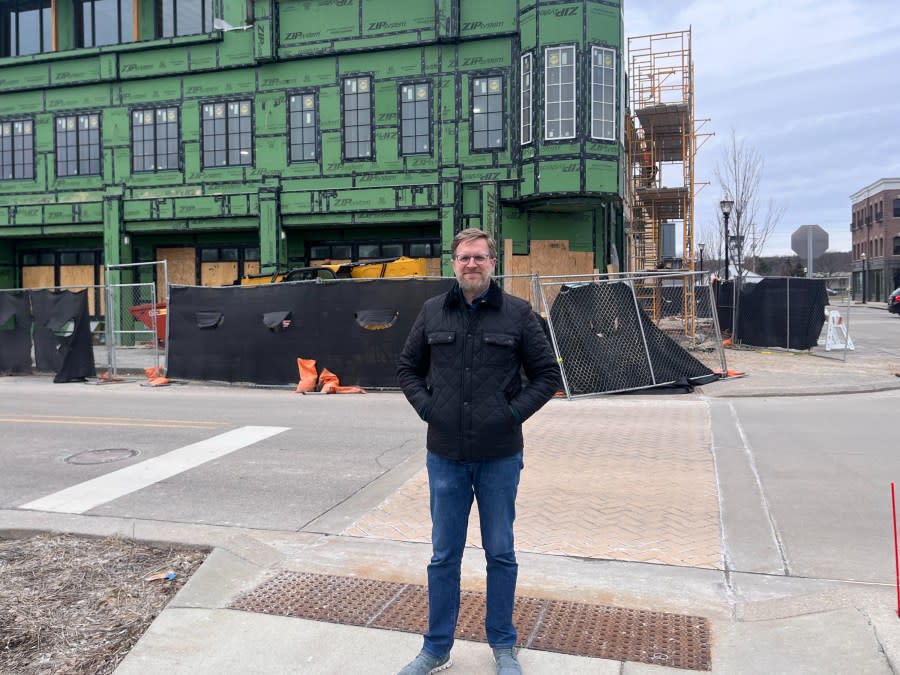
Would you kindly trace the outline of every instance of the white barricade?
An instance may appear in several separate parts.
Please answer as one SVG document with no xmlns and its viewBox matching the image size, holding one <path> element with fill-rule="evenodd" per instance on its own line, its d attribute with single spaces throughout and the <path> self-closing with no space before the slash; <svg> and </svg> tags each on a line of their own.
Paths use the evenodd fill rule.
<svg viewBox="0 0 900 675">
<path fill-rule="evenodd" d="M 833 310 L 828 313 L 828 321 L 825 346 L 826 351 L 830 351 L 833 349 L 840 349 L 855 350 L 854 346 L 840 312 Z"/>
</svg>

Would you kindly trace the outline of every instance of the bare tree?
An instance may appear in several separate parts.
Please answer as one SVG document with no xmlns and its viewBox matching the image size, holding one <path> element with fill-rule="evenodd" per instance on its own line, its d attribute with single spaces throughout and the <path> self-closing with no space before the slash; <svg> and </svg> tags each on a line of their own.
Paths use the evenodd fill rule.
<svg viewBox="0 0 900 675">
<path fill-rule="evenodd" d="M 764 171 L 764 160 L 757 150 L 738 137 L 733 128 L 714 172 L 723 194 L 734 202 L 729 221 L 730 244 L 729 253 L 740 275 L 744 267 L 753 268 L 783 214 L 784 208 L 771 197 L 763 203 L 758 190 Z M 721 213 L 717 214 L 719 230 L 717 247 L 724 258 L 724 233 Z"/>
</svg>

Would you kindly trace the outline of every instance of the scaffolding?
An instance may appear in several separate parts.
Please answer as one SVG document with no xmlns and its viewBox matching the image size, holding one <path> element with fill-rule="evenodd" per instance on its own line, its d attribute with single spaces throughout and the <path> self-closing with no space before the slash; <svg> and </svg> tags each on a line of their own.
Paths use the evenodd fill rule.
<svg viewBox="0 0 900 675">
<path fill-rule="evenodd" d="M 626 124 L 629 164 L 629 182 L 627 195 L 629 220 L 628 234 L 630 270 L 652 272 L 663 269 L 679 268 L 693 271 L 695 267 L 694 204 L 697 187 L 694 174 L 694 162 L 698 146 L 698 136 L 704 140 L 709 135 L 697 133 L 707 120 L 695 120 L 694 104 L 693 63 L 691 53 L 691 32 L 687 30 L 634 37 L 628 39 L 631 114 Z M 682 223 L 681 256 L 673 250 L 663 251 L 662 231 L 664 223 Z M 662 292 L 659 284 L 648 284 L 641 291 L 645 307 L 651 309 L 655 321 L 659 317 Z M 683 313 L 686 331 L 692 332 L 696 315 L 693 282 L 685 288 Z"/>
</svg>

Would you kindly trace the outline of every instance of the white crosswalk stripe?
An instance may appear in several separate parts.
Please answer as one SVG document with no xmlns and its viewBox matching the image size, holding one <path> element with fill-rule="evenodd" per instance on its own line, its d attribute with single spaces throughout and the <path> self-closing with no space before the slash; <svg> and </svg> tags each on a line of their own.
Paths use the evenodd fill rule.
<svg viewBox="0 0 900 675">
<path fill-rule="evenodd" d="M 288 430 L 286 427 L 246 426 L 171 451 L 167 453 L 81 483 L 22 505 L 23 509 L 79 514 L 178 474 Z"/>
</svg>

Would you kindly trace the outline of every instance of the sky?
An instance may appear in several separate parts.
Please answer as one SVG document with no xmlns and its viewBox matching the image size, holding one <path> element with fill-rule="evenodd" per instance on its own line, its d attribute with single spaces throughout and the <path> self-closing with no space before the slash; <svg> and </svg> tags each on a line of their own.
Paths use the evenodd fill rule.
<svg viewBox="0 0 900 675">
<path fill-rule="evenodd" d="M 771 197 L 785 211 L 765 246 L 763 255 L 792 255 L 790 236 L 801 224 L 819 224 L 829 235 L 829 251 L 850 251 L 850 195 L 882 177 L 900 177 L 900 2 L 888 0 L 624 0 L 625 38 L 690 29 L 695 77 L 695 118 L 710 118 L 701 131 L 715 133 L 699 149 L 695 167 L 695 182 L 710 182 L 698 192 L 695 204 L 695 239 L 715 223 L 722 191 L 715 178 L 715 167 L 732 132 L 761 155 L 764 165 L 759 195 L 764 203 Z"/>
</svg>

